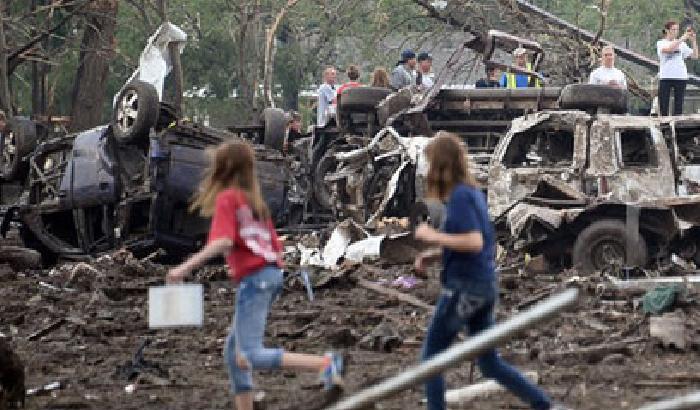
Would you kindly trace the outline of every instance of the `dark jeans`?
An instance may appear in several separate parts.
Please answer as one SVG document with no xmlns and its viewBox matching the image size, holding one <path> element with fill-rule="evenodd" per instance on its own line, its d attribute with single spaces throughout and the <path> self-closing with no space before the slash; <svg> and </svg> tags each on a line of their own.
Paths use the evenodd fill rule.
<svg viewBox="0 0 700 410">
<path fill-rule="evenodd" d="M 436 306 L 434 315 L 428 330 L 423 348 L 422 357 L 424 361 L 448 348 L 459 331 L 466 328 L 471 336 L 491 327 L 494 323 L 494 311 L 497 295 L 496 284 L 491 282 L 473 282 L 457 290 L 443 290 Z M 500 358 L 494 349 L 490 349 L 477 359 L 478 366 L 485 377 L 494 379 L 528 404 L 534 409 L 548 409 L 552 406 L 549 398 L 538 388 L 512 367 Z M 427 409 L 432 410 L 442 410 L 446 408 L 444 396 L 445 392 L 444 380 L 442 376 L 436 376 L 426 382 Z"/>
<path fill-rule="evenodd" d="M 665 79 L 661 79 L 659 83 L 659 89 L 658 93 L 659 97 L 659 103 L 660 115 L 664 116 L 669 114 L 669 108 L 671 91 L 673 88 L 674 94 L 674 104 L 673 115 L 679 115 L 683 113 L 683 107 L 684 97 L 687 80 Z"/>
</svg>

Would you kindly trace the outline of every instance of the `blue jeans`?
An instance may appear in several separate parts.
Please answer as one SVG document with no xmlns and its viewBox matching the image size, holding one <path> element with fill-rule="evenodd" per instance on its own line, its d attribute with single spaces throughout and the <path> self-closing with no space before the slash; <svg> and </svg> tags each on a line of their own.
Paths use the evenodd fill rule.
<svg viewBox="0 0 700 410">
<path fill-rule="evenodd" d="M 492 282 L 471 282 L 453 290 L 444 289 L 439 298 L 423 347 L 422 357 L 424 361 L 448 348 L 459 331 L 466 328 L 471 336 L 483 331 L 494 325 L 494 313 L 497 296 L 496 284 Z M 478 366 L 485 377 L 494 379 L 533 408 L 545 410 L 551 407 L 550 399 L 538 388 L 498 356 L 494 348 L 477 358 Z M 442 410 L 446 408 L 444 396 L 445 392 L 444 378 L 440 375 L 429 379 L 426 384 L 427 409 L 432 410 Z"/>
<path fill-rule="evenodd" d="M 276 369 L 281 368 L 283 349 L 272 349 L 263 347 L 263 341 L 267 317 L 272 303 L 280 292 L 283 284 L 283 275 L 281 270 L 274 266 L 267 266 L 241 279 L 238 289 L 236 299 L 233 323 L 224 348 L 224 359 L 227 366 L 231 383 L 231 388 L 234 394 L 244 393 L 252 390 L 252 369 Z M 238 359 L 247 362 L 247 366 L 241 367 L 237 361 L 237 353 Z"/>
</svg>

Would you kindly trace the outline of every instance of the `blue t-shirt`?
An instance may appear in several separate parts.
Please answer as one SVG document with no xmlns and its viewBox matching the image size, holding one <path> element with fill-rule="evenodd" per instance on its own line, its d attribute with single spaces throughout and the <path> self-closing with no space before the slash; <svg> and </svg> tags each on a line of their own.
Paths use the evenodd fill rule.
<svg viewBox="0 0 700 410">
<path fill-rule="evenodd" d="M 460 183 L 454 187 L 446 206 L 446 217 L 443 232 L 450 234 L 455 234 L 479 231 L 483 237 L 483 246 L 481 252 L 475 253 L 459 252 L 444 248 L 443 255 L 443 268 L 441 280 L 443 286 L 453 289 L 461 287 L 461 284 L 473 281 L 495 281 L 495 236 L 493 227 L 489 219 L 487 204 L 483 192 L 478 189 Z"/>
<path fill-rule="evenodd" d="M 529 87 L 530 76 L 523 74 L 515 74 L 516 88 L 525 88 Z M 507 74 L 503 73 L 501 77 L 500 82 L 501 87 L 506 88 L 508 87 L 507 80 Z"/>
</svg>

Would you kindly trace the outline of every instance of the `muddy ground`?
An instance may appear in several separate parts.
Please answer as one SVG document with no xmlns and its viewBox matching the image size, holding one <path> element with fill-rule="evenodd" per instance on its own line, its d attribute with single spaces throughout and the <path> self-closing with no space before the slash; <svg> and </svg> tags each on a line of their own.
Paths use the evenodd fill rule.
<svg viewBox="0 0 700 410">
<path fill-rule="evenodd" d="M 17 272 L 0 265 L 0 331 L 25 364 L 27 390 L 58 381 L 60 388 L 27 396 L 26 409 L 214 409 L 233 408 L 221 350 L 231 318 L 235 289 L 226 279 L 224 267 L 206 267 L 195 278 L 205 285 L 205 323 L 202 329 L 151 330 L 147 325 L 147 287 L 162 284 L 166 267 L 138 259 L 127 253 L 115 253 L 84 266 L 66 262 L 53 269 Z M 686 314 L 690 342 L 685 350 L 665 346 L 649 337 L 649 319 L 638 307 L 639 292 L 614 292 L 602 278 L 577 278 L 571 273 L 537 275 L 506 268 L 501 275 L 502 288 L 499 320 L 566 286 L 578 286 L 582 289 L 580 304 L 557 318 L 523 334 L 500 349 L 503 355 L 522 369 L 537 371 L 542 385 L 554 398 L 578 409 L 633 408 L 647 402 L 700 388 L 700 361 L 696 360 L 700 311 L 691 293 L 677 308 Z M 298 277 L 288 276 L 286 287 L 269 320 L 267 344 L 280 345 L 291 351 L 321 353 L 328 349 L 341 350 L 347 357 L 346 395 L 415 364 L 430 314 L 424 309 L 358 286 L 361 278 L 390 287 L 394 278 L 416 275 L 409 265 L 385 265 L 381 263 L 349 266 L 331 275 L 323 271 L 312 274 L 317 285 L 314 302 L 310 302 Z M 316 374 L 299 374 L 289 371 L 263 371 L 255 375 L 256 387 L 265 394 L 262 402 L 267 409 L 309 409 L 319 407 L 324 400 Z M 417 387 L 376 405 L 383 409 L 421 409 L 422 387 Z M 396 288 L 433 305 L 439 290 L 435 270 L 410 289 Z M 498 394 L 463 406 L 481 409 L 526 408 L 510 394 Z M 480 379 L 478 370 L 472 373 L 468 362 L 447 373 L 449 387 L 458 387 Z M 143 344 L 142 357 L 134 357 Z"/>
</svg>

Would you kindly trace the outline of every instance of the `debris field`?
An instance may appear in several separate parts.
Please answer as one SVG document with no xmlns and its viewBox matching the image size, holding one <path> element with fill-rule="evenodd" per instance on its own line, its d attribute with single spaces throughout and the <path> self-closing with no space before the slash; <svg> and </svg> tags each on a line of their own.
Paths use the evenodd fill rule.
<svg viewBox="0 0 700 410">
<path fill-rule="evenodd" d="M 85 262 L 65 262 L 51 269 L 14 271 L 7 265 L 0 265 L 0 353 L 13 349 L 25 372 L 26 409 L 141 409 L 232 408 L 232 401 L 221 353 L 232 315 L 235 286 L 227 279 L 225 266 L 212 265 L 198 271 L 194 280 L 205 285 L 205 319 L 203 328 L 149 329 L 147 322 L 147 287 L 161 284 L 168 267 L 120 250 Z M 522 258 L 502 263 L 500 270 L 501 292 L 498 321 L 505 319 L 566 287 L 579 287 L 582 293 L 576 307 L 518 336 L 500 348 L 501 354 L 524 371 L 535 372 L 539 383 L 556 399 L 578 409 L 635 408 L 647 402 L 688 392 L 700 387 L 700 363 L 696 360 L 700 338 L 700 311 L 695 290 L 687 282 L 665 316 L 644 314 L 641 299 L 647 290 L 635 287 L 617 288 L 610 279 L 599 275 L 580 276 L 572 270 L 551 274 L 524 268 Z M 412 267 L 380 260 L 362 264 L 345 262 L 334 270 L 318 268 L 309 271 L 313 288 L 313 302 L 297 272 L 299 268 L 291 259 L 282 296 L 274 305 L 269 320 L 266 345 L 279 345 L 291 351 L 320 353 L 330 348 L 345 353 L 347 366 L 345 396 L 416 364 L 434 300 L 440 292 L 437 267 L 418 277 Z M 283 371 L 261 372 L 255 374 L 257 404 L 266 409 L 321 409 L 334 398 L 323 394 L 316 375 Z M 510 393 L 494 393 L 472 398 L 456 407 L 485 409 L 526 408 Z M 420 386 L 376 404 L 377 409 L 420 409 L 423 392 Z M 468 361 L 447 373 L 449 390 L 483 381 L 477 368 Z M 9 368 L 0 368 L 0 409 L 12 404 L 4 374 Z M 649 326 L 661 328 L 653 337 Z M 297 238 L 286 238 L 292 246 Z M 0 364 L 12 358 L 0 357 Z"/>
</svg>

